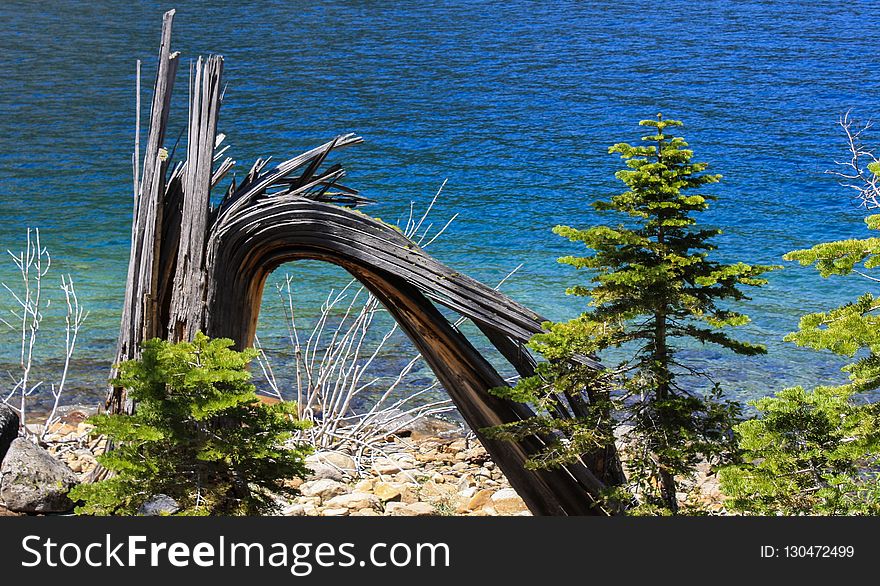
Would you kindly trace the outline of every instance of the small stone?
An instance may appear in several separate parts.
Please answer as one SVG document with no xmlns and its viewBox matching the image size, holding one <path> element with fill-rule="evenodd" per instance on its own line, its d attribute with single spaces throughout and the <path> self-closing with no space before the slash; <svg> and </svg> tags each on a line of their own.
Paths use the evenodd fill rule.
<svg viewBox="0 0 880 586">
<path fill-rule="evenodd" d="M 348 487 L 343 483 L 330 479 L 320 479 L 303 483 L 300 488 L 301 494 L 307 497 L 317 497 L 323 500 L 326 500 L 338 495 L 342 494 L 348 491 Z"/>
<path fill-rule="evenodd" d="M 410 472 L 401 472 L 397 474 L 392 477 L 395 482 L 403 484 L 412 483 L 415 479 L 419 479 L 421 481 L 426 481 L 428 478 L 428 476 L 424 474 L 420 474 L 415 471 Z"/>
<path fill-rule="evenodd" d="M 152 497 L 140 506 L 137 511 L 137 515 L 142 516 L 165 516 L 172 515 L 180 511 L 180 506 L 174 499 L 167 495 L 161 493 Z"/>
<path fill-rule="evenodd" d="M 84 422 L 89 416 L 85 409 L 74 408 L 64 414 L 59 418 L 61 422 L 76 425 Z"/>
<path fill-rule="evenodd" d="M 468 502 L 465 508 L 469 511 L 475 511 L 482 508 L 485 505 L 490 502 L 494 491 L 487 489 L 483 489 L 476 493 Z"/>
<path fill-rule="evenodd" d="M 377 483 L 376 479 L 372 478 L 366 478 L 356 483 L 354 486 L 355 491 L 362 492 L 372 492 L 374 489 L 374 487 Z"/>
<path fill-rule="evenodd" d="M 399 473 L 402 469 L 400 463 L 388 458 L 380 458 L 374 461 L 371 467 L 373 471 L 380 475 L 387 475 Z"/>
<path fill-rule="evenodd" d="M 367 509 L 362 509 L 350 512 L 350 516 L 380 516 L 381 514 L 375 510 L 371 508 L 365 508 Z"/>
<path fill-rule="evenodd" d="M 73 508 L 73 503 L 67 496 L 68 491 L 78 482 L 75 474 L 65 465 L 52 457 L 47 451 L 24 438 L 17 438 L 12 441 L 0 468 L 0 498 L 8 509 L 15 512 L 34 513 L 53 513 L 66 512 Z"/>
<path fill-rule="evenodd" d="M 297 504 L 292 504 L 287 507 L 282 511 L 282 515 L 287 516 L 306 516 L 306 509 L 305 505 Z"/>
<path fill-rule="evenodd" d="M 304 480 L 298 477 L 286 479 L 282 482 L 286 487 L 295 489 L 299 489 L 304 482 Z"/>
<path fill-rule="evenodd" d="M 38 437 L 42 435 L 43 428 L 43 424 L 26 424 L 25 427 L 26 431 L 32 435 Z"/>
<path fill-rule="evenodd" d="M 517 514 L 529 510 L 519 495 L 511 488 L 504 488 L 494 493 L 491 497 L 491 506 L 496 510 L 498 514 L 505 515 Z"/>
<path fill-rule="evenodd" d="M 436 441 L 430 440 L 426 440 L 420 444 L 419 448 L 421 453 L 435 452 L 440 444 Z"/>
<path fill-rule="evenodd" d="M 449 443 L 447 446 L 447 451 L 452 452 L 463 452 L 469 448 L 468 442 L 466 439 L 462 438 Z"/>
<path fill-rule="evenodd" d="M 422 502 L 417 502 L 409 504 L 402 508 L 395 511 L 395 514 L 405 516 L 431 516 L 436 515 L 436 510 L 434 506 L 428 503 Z"/>
<path fill-rule="evenodd" d="M 48 429 L 46 438 L 62 438 L 72 433 L 75 433 L 77 429 L 76 425 L 67 424 L 59 421 L 51 425 Z"/>
<path fill-rule="evenodd" d="M 477 483 L 473 475 L 468 473 L 461 476 L 458 482 L 458 487 L 460 490 L 468 488 L 475 487 Z"/>
<path fill-rule="evenodd" d="M 445 483 L 446 480 L 444 476 L 438 472 L 439 473 L 435 473 L 431 476 L 431 480 L 436 483 L 440 484 Z"/>
<path fill-rule="evenodd" d="M 306 463 L 308 467 L 314 470 L 314 473 L 317 478 L 330 478 L 341 481 L 346 476 L 353 476 L 357 474 L 357 465 L 354 459 L 350 456 L 341 452 L 329 451 L 323 451 L 309 455 L 306 459 Z"/>
<path fill-rule="evenodd" d="M 463 489 L 458 492 L 459 497 L 468 501 L 476 494 L 477 490 L 475 487 L 469 487 Z"/>
<path fill-rule="evenodd" d="M 321 513 L 322 516 L 333 517 L 344 516 L 348 516 L 350 513 L 349 508 L 332 508 L 324 509 Z"/>
<path fill-rule="evenodd" d="M 354 492 L 349 494 L 342 494 L 325 501 L 325 505 L 332 508 L 362 509 L 366 508 L 379 507 L 381 501 L 375 494 Z"/>
<path fill-rule="evenodd" d="M 393 501 L 386 503 L 385 508 L 385 513 L 388 515 L 396 515 L 396 511 L 401 510 L 406 508 L 407 504 L 400 502 Z"/>
<path fill-rule="evenodd" d="M 406 486 L 396 483 L 377 482 L 373 487 L 372 493 L 385 503 L 389 501 L 401 500 L 402 496 L 406 489 Z"/>
<path fill-rule="evenodd" d="M 307 466 L 310 471 L 308 477 L 311 480 L 320 480 L 327 479 L 339 482 L 342 482 L 345 478 L 345 474 L 335 467 L 328 464 L 320 463 L 307 463 Z"/>
<path fill-rule="evenodd" d="M 459 462 L 455 464 L 450 468 L 454 471 L 463 471 L 468 469 L 469 465 L 465 462 Z"/>
</svg>

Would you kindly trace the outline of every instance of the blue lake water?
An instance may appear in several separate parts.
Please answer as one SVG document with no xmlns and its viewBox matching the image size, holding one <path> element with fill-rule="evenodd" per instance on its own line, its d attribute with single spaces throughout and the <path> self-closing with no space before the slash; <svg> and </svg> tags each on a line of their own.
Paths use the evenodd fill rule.
<svg viewBox="0 0 880 586">
<path fill-rule="evenodd" d="M 702 219 L 724 229 L 718 254 L 722 259 L 775 263 L 789 250 L 832 239 L 866 235 L 861 213 L 824 170 L 846 154 L 837 118 L 850 107 L 859 118 L 880 117 L 880 82 L 874 70 L 877 46 L 870 32 L 880 25 L 880 5 L 875 2 L 702 1 L 697 3 L 607 2 L 514 2 L 501 2 L 207 2 L 178 2 L 173 45 L 186 59 L 211 52 L 224 54 L 228 87 L 220 123 L 243 173 L 257 156 L 288 157 L 346 131 L 361 133 L 366 142 L 336 156 L 349 169 L 348 183 L 379 202 L 368 213 L 392 220 L 405 214 L 411 200 L 423 207 L 445 178 L 449 181 L 433 215 L 439 222 L 457 212 L 461 216 L 432 249 L 441 260 L 483 281 L 494 282 L 520 263 L 524 268 L 504 286 L 509 295 L 553 319 L 574 316 L 581 301 L 565 297 L 564 288 L 580 279 L 554 259 L 578 250 L 549 231 L 557 223 L 586 226 L 599 221 L 588 202 L 622 190 L 613 174 L 621 165 L 606 149 L 615 142 L 638 140 L 637 121 L 659 113 L 685 121 L 683 133 L 701 159 L 725 179 L 709 191 L 721 198 Z M 53 256 L 52 288 L 57 301 L 47 312 L 39 362 L 47 377 L 58 367 L 60 302 L 54 289 L 62 272 L 74 275 L 82 302 L 90 311 L 71 376 L 71 400 L 101 396 L 115 345 L 127 263 L 131 201 L 130 156 L 133 139 L 135 59 L 144 59 L 145 87 L 152 82 L 163 3 L 106 1 L 41 3 L 6 1 L 0 7 L 4 30 L 0 44 L 0 249 L 20 249 L 27 226 L 38 227 Z M 768 344 L 768 357 L 740 359 L 707 347 L 688 350 L 691 359 L 714 371 L 735 397 L 756 397 L 787 385 L 840 380 L 840 360 L 781 342 L 802 314 L 840 304 L 873 287 L 865 280 L 822 280 L 812 270 L 787 265 L 747 307 L 754 321 L 743 334 Z M 324 294 L 328 282 L 339 283 L 340 274 L 310 265 L 298 273 L 310 287 L 304 299 Z M 18 357 L 15 333 L 0 333 L 0 367 L 13 368 Z M 270 343 L 282 334 L 277 308 L 266 307 L 259 330 Z M 183 65 L 171 135 L 185 123 Z M 0 262 L 0 279 L 14 286 L 13 264 Z M 0 290 L 0 308 L 10 308 L 10 296 Z"/>
</svg>

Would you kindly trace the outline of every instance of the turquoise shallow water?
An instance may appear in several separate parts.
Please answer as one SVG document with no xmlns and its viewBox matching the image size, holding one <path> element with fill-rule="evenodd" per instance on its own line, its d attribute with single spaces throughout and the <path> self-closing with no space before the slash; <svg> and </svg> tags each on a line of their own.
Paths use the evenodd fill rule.
<svg viewBox="0 0 880 586">
<path fill-rule="evenodd" d="M 479 279 L 494 282 L 519 263 L 525 266 L 504 288 L 513 297 L 555 320 L 575 314 L 579 305 L 562 291 L 576 279 L 554 259 L 576 250 L 549 232 L 558 223 L 586 225 L 599 221 L 588 207 L 589 200 L 621 189 L 613 176 L 619 162 L 605 151 L 612 142 L 638 140 L 636 121 L 660 112 L 687 122 L 683 132 L 701 159 L 726 178 L 711 191 L 721 199 L 703 218 L 725 230 L 719 254 L 730 260 L 777 263 L 783 252 L 829 239 L 863 235 L 862 214 L 824 171 L 845 154 L 837 117 L 848 109 L 863 118 L 880 116 L 880 83 L 872 69 L 876 46 L 868 32 L 880 22 L 880 6 L 873 2 L 704 1 L 665 11 L 654 3 L 508 2 L 261 2 L 179 2 L 174 45 L 186 58 L 215 51 L 226 56 L 227 93 L 219 124 L 243 169 L 257 156 L 294 154 L 341 132 L 357 131 L 367 142 L 339 155 L 349 171 L 349 183 L 380 202 L 368 212 L 389 220 L 402 216 L 412 199 L 424 205 L 445 178 L 449 181 L 434 216 L 439 220 L 461 213 L 449 233 L 431 248 L 440 259 Z M 0 249 L 20 247 L 26 226 L 39 227 L 54 257 L 54 279 L 71 272 L 90 314 L 72 372 L 71 399 L 99 396 L 111 360 L 118 324 L 128 252 L 135 59 L 145 59 L 145 86 L 152 77 L 163 4 L 148 2 L 12 2 L 0 5 L 5 30 L 0 47 Z M 748 306 L 754 321 L 745 335 L 766 342 L 772 353 L 763 359 L 738 359 L 706 347 L 688 350 L 692 359 L 714 370 L 736 396 L 753 397 L 785 385 L 840 378 L 838 359 L 800 350 L 780 341 L 802 314 L 846 301 L 871 287 L 866 281 L 822 281 L 812 271 L 788 265 Z M 58 367 L 58 316 L 48 311 L 41 367 L 48 373 Z M 311 264 L 301 275 L 312 285 L 303 298 L 319 296 L 340 275 Z M 277 308 L 266 307 L 260 331 L 271 346 L 281 335 Z M 16 361 L 15 336 L 0 336 L 0 366 L 5 370 Z M 0 279 L 12 283 L 12 265 L 0 262 Z M 0 306 L 8 307 L 8 297 L 0 291 Z"/>
</svg>

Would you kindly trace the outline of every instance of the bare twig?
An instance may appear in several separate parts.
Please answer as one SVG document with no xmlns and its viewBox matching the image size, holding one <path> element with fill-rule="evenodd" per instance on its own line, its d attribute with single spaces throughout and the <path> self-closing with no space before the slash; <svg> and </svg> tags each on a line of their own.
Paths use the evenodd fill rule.
<svg viewBox="0 0 880 586">
<path fill-rule="evenodd" d="M 880 164 L 880 159 L 863 143 L 863 135 L 869 131 L 873 125 L 872 121 L 861 123 L 854 121 L 851 117 L 851 111 L 847 111 L 838 121 L 846 136 L 849 155 L 849 160 L 834 162 L 840 169 L 827 170 L 826 173 L 837 177 L 840 185 L 854 192 L 851 197 L 858 206 L 870 210 L 880 208 L 880 178 L 869 167 Z"/>
<path fill-rule="evenodd" d="M 3 400 L 19 414 L 20 431 L 23 435 L 28 436 L 28 397 L 34 394 L 44 385 L 44 381 L 33 381 L 34 356 L 44 316 L 43 312 L 50 307 L 51 302 L 44 294 L 43 282 L 51 266 L 51 257 L 48 251 L 41 243 L 39 230 L 28 228 L 25 249 L 16 254 L 8 251 L 20 275 L 20 284 L 17 292 L 3 282 L 2 287 L 10 294 L 15 306 L 7 311 L 13 316 L 12 322 L 0 318 L 0 322 L 16 333 L 19 340 L 19 371 L 15 374 L 9 373 L 13 384 Z M 71 361 L 80 329 L 87 315 L 79 303 L 72 278 L 68 275 L 61 278 L 61 288 L 65 296 L 66 311 L 65 342 L 65 360 L 59 383 L 50 385 L 54 405 L 40 433 L 35 435 L 35 439 L 42 439 L 48 429 L 56 420 L 55 416 L 67 381 Z"/>
</svg>

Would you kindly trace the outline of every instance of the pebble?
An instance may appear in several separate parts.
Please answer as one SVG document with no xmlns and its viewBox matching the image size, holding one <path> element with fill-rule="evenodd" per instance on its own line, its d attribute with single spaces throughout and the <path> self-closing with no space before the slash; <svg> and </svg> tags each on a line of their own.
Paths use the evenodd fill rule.
<svg viewBox="0 0 880 586">
<path fill-rule="evenodd" d="M 301 493 L 305 496 L 310 497 L 318 497 L 323 500 L 325 500 L 349 491 L 348 487 L 341 482 L 330 479 L 322 479 L 303 483 L 300 488 Z"/>
<path fill-rule="evenodd" d="M 428 437 L 415 439 L 411 437 L 404 441 L 392 440 L 382 448 L 388 456 L 377 457 L 360 469 L 352 455 L 337 451 L 321 451 L 308 456 L 306 465 L 315 472 L 306 479 L 288 479 L 285 484 L 300 491 L 300 495 L 288 500 L 280 513 L 285 516 L 418 516 L 437 515 L 439 511 L 455 510 L 458 514 L 480 516 L 491 514 L 520 514 L 525 508 L 500 471 L 491 461 L 482 446 L 474 440 L 460 437 Z M 70 419 L 53 424 L 46 438 L 55 457 L 67 464 L 81 480 L 97 465 L 94 455 L 106 445 L 106 439 L 89 437 L 94 427 L 80 420 Z"/>
</svg>

